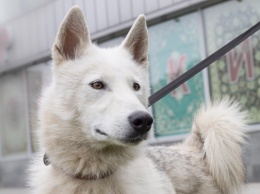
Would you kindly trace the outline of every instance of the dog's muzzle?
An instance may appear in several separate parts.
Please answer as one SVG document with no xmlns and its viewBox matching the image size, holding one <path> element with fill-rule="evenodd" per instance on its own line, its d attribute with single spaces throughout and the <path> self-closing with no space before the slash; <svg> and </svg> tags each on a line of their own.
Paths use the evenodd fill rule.
<svg viewBox="0 0 260 194">
<path fill-rule="evenodd" d="M 151 128 L 153 123 L 153 119 L 149 113 L 142 111 L 135 111 L 137 112 L 133 112 L 128 118 L 128 122 L 129 121 L 131 127 L 124 136 L 124 137 L 119 138 L 115 138 L 106 133 L 100 129 L 95 129 L 96 133 L 100 134 L 100 135 L 109 137 L 110 138 L 115 139 L 125 144 L 129 144 L 136 145 L 144 140 L 146 140 L 148 136 L 148 132 Z"/>
</svg>

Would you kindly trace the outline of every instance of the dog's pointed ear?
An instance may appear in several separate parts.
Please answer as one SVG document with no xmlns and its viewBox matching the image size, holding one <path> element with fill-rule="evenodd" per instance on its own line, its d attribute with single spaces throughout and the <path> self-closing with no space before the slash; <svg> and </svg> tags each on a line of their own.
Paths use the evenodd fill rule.
<svg viewBox="0 0 260 194">
<path fill-rule="evenodd" d="M 148 34 L 145 16 L 144 15 L 140 15 L 136 20 L 133 25 L 125 39 L 122 43 L 122 46 L 128 50 L 132 54 L 133 58 L 137 63 L 142 64 L 147 64 L 148 62 Z"/>
<path fill-rule="evenodd" d="M 78 58 L 80 58 L 87 47 L 91 43 L 84 16 L 81 10 L 78 6 L 73 6 L 65 17 L 60 27 L 53 47 L 52 54 L 53 59 L 56 63 L 60 63 L 64 60 L 72 60 Z"/>
</svg>

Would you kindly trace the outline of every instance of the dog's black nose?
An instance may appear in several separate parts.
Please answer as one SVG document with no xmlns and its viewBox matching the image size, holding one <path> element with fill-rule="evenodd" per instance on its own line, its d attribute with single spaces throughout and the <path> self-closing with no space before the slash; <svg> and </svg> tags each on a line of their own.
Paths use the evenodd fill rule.
<svg viewBox="0 0 260 194">
<path fill-rule="evenodd" d="M 135 131 L 141 134 L 143 134 L 149 131 L 152 125 L 153 121 L 153 119 L 150 114 L 147 113 L 143 111 L 138 111 L 136 112 L 135 112 L 128 117 L 128 119 L 131 125 Z"/>
</svg>

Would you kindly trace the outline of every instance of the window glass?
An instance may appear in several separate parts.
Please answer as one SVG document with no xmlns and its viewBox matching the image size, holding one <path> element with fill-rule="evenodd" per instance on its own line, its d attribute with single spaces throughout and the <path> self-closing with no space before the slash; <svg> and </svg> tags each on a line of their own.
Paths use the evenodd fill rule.
<svg viewBox="0 0 260 194">
<path fill-rule="evenodd" d="M 151 79 L 152 93 L 153 93 L 160 89 L 170 82 L 195 65 L 201 60 L 200 29 L 200 17 L 196 12 L 188 15 L 171 20 L 149 27 L 149 56 L 151 75 Z M 155 136 L 159 137 L 164 136 L 183 134 L 189 132 L 190 132 L 194 112 L 198 109 L 201 103 L 205 101 L 202 72 L 198 74 L 155 104 L 153 107 L 155 118 Z"/>
<path fill-rule="evenodd" d="M 17 154 L 27 154 L 27 141 L 26 118 L 26 112 L 25 108 L 26 104 L 25 96 L 24 77 L 25 79 L 24 72 L 19 72 L 11 73 L 7 75 L 0 78 L 0 86 L 1 96 L 0 100 L 1 108 L 1 116 L 0 120 L 1 126 L 1 138 L 0 142 L 2 142 L 2 152 L 3 156 L 7 156 Z"/>
<path fill-rule="evenodd" d="M 32 146 L 32 150 L 35 152 L 38 148 L 37 136 L 38 122 L 38 105 L 40 100 L 41 94 L 43 89 L 49 85 L 51 81 L 51 62 L 47 62 L 49 63 L 45 63 L 33 66 L 27 69 L 27 80 L 28 90 L 29 110 L 29 117 L 31 134 Z"/>
<path fill-rule="evenodd" d="M 249 123 L 260 123 L 260 33 L 258 32 L 246 40 L 215 63 L 211 65 L 209 69 L 210 79 L 211 95 L 215 97 L 228 95 L 240 101 L 245 108 L 249 110 Z M 259 11 L 260 1 L 256 0 L 248 0 L 240 2 L 234 1 L 224 3 L 206 9 L 204 13 L 205 19 L 205 25 L 207 40 L 208 53 L 210 54 L 255 24 L 260 20 L 260 9 Z"/>
</svg>

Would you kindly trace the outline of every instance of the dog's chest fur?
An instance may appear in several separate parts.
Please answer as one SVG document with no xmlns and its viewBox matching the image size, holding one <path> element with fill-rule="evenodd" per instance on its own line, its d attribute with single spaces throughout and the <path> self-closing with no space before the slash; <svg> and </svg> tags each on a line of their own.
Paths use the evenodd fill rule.
<svg viewBox="0 0 260 194">
<path fill-rule="evenodd" d="M 140 157 L 131 162 L 127 163 L 129 164 L 119 169 L 111 176 L 103 179 L 97 180 L 88 180 L 90 181 L 76 179 L 68 176 L 56 169 L 51 166 L 46 167 L 46 166 L 41 165 L 41 170 L 38 172 L 41 178 L 41 185 L 36 186 L 37 190 L 33 193 L 42 194 L 51 194 L 55 193 L 70 194 L 99 194 L 103 193 L 110 194 L 156 194 L 174 194 L 175 192 L 172 185 L 167 177 L 164 173 L 158 171 L 154 165 L 148 158 L 144 157 Z"/>
</svg>

